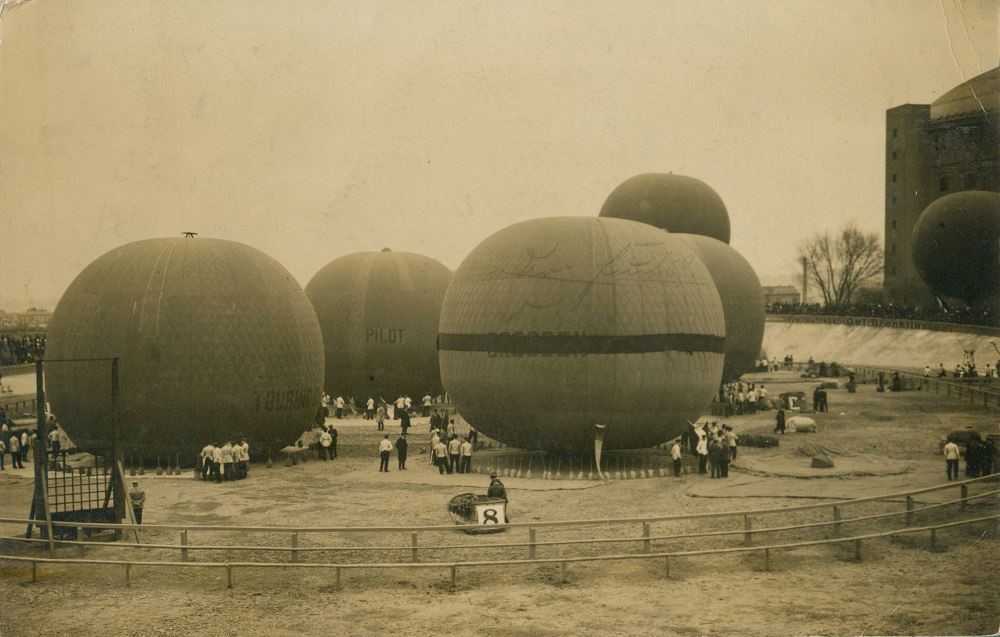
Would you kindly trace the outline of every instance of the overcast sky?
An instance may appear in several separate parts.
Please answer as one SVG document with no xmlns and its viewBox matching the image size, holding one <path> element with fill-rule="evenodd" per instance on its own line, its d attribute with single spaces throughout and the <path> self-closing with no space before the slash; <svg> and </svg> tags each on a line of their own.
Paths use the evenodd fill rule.
<svg viewBox="0 0 1000 637">
<path fill-rule="evenodd" d="M 699 178 L 715 188 L 730 209 L 733 244 L 767 282 L 793 282 L 795 247 L 812 232 L 835 229 L 850 220 L 881 234 L 883 222 L 884 111 L 901 103 L 925 103 L 998 63 L 997 2 L 948 0 L 747 2 L 677 1 L 633 2 L 475 1 L 129 0 L 5 2 L 0 34 L 0 308 L 52 307 L 76 274 L 94 259 L 123 242 L 190 231 L 251 244 L 281 261 L 304 286 L 317 270 L 339 255 L 388 247 L 428 254 L 454 269 L 480 240 L 512 222 L 552 215 L 596 215 L 610 190 L 636 173 L 670 171 Z"/>
</svg>

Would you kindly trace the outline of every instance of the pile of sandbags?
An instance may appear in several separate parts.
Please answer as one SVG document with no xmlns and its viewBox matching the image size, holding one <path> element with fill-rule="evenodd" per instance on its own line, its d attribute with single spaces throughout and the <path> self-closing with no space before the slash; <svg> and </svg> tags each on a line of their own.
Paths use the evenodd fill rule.
<svg viewBox="0 0 1000 637">
<path fill-rule="evenodd" d="M 746 447 L 766 448 L 779 447 L 779 440 L 777 436 L 763 435 L 758 435 L 738 434 L 737 439 L 738 445 Z"/>
</svg>

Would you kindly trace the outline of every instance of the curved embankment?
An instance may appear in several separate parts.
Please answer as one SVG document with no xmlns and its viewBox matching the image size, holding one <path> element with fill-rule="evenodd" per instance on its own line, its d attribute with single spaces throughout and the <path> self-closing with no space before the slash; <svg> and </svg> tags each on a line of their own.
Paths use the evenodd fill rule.
<svg viewBox="0 0 1000 637">
<path fill-rule="evenodd" d="M 805 362 L 811 357 L 817 361 L 922 369 L 926 364 L 935 369 L 942 363 L 950 371 L 958 363 L 962 362 L 964 350 L 973 349 L 976 353 L 977 368 L 984 369 L 987 363 L 995 365 L 1000 356 L 990 341 L 996 341 L 1000 346 L 1000 337 L 920 329 L 815 323 L 802 323 L 767 320 L 762 347 L 768 356 L 781 362 L 784 356 L 790 354 L 796 362 Z"/>
</svg>

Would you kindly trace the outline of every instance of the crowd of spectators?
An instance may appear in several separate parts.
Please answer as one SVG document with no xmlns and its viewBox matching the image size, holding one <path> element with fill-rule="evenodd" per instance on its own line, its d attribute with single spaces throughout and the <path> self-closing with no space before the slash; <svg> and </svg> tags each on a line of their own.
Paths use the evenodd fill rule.
<svg viewBox="0 0 1000 637">
<path fill-rule="evenodd" d="M 46 339 L 44 335 L 34 335 L 18 336 L 0 335 L 0 366 L 16 365 L 34 362 L 39 357 L 44 356 Z"/>
<path fill-rule="evenodd" d="M 829 316 L 838 316 L 909 320 L 963 324 L 996 327 L 1000 327 L 1000 313 L 989 308 L 964 308 L 948 310 L 943 308 L 924 308 L 885 304 L 799 304 L 772 303 L 766 307 L 769 314 Z"/>
</svg>

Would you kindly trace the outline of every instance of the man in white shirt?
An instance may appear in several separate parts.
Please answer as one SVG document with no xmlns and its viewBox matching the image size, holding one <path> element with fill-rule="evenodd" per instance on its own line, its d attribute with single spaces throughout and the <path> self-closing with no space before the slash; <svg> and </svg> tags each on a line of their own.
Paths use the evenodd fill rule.
<svg viewBox="0 0 1000 637">
<path fill-rule="evenodd" d="M 436 456 L 435 455 L 435 450 L 437 446 L 440 441 L 440 437 L 437 429 L 432 431 L 430 445 L 430 449 L 431 463 L 434 464 Z"/>
<path fill-rule="evenodd" d="M 225 445 L 223 445 L 221 452 L 223 468 L 223 479 L 227 481 L 235 479 L 233 471 L 234 465 L 233 447 L 230 441 L 227 441 Z"/>
<path fill-rule="evenodd" d="M 401 415 L 403 411 L 406 407 L 406 400 L 403 396 L 399 396 L 394 403 L 394 410 L 393 419 L 397 420 L 401 419 Z"/>
<path fill-rule="evenodd" d="M 682 462 L 681 448 L 678 440 L 675 439 L 671 448 L 671 455 L 673 463 L 673 472 L 675 477 L 680 477 L 681 474 Z"/>
<path fill-rule="evenodd" d="M 959 468 L 960 450 L 956 443 L 949 441 L 944 445 L 943 452 L 946 462 L 946 467 L 947 479 L 950 481 L 959 477 Z"/>
<path fill-rule="evenodd" d="M 335 401 L 335 413 L 337 419 L 342 419 L 344 410 L 345 404 L 343 397 L 338 395 Z"/>
<path fill-rule="evenodd" d="M 459 468 L 459 464 L 461 449 L 461 441 L 456 437 L 452 437 L 448 443 L 449 469 L 449 473 L 456 472 Z"/>
<path fill-rule="evenodd" d="M 380 463 L 380 467 L 379 472 L 389 472 L 389 462 L 391 451 L 393 446 L 389 439 L 389 435 L 385 433 L 383 440 L 379 443 Z"/>
<path fill-rule="evenodd" d="M 248 474 L 248 467 L 250 458 L 249 453 L 249 445 L 245 440 L 241 440 L 240 443 L 239 452 L 240 468 L 241 478 L 246 478 Z"/>
<path fill-rule="evenodd" d="M 12 468 L 23 468 L 23 465 L 20 460 L 20 444 L 18 435 L 15 431 L 10 437 L 8 441 L 9 447 L 8 447 L 11 459 Z"/>
<path fill-rule="evenodd" d="M 461 460 L 459 473 L 471 473 L 471 462 L 473 451 L 473 446 L 470 440 L 464 439 L 460 446 Z"/>
<path fill-rule="evenodd" d="M 369 420 L 374 419 L 375 409 L 375 402 L 372 397 L 368 397 L 366 404 L 366 411 L 365 418 Z"/>
<path fill-rule="evenodd" d="M 700 435 L 696 450 L 698 455 L 699 467 L 699 473 L 702 474 L 706 473 L 708 457 L 708 447 L 707 438 Z"/>
<path fill-rule="evenodd" d="M 201 450 L 202 472 L 202 480 L 208 480 L 211 472 L 212 465 L 215 447 L 210 442 Z"/>
<path fill-rule="evenodd" d="M 331 456 L 330 448 L 332 444 L 332 437 L 328 430 L 324 429 L 320 435 L 319 440 L 323 454 L 324 461 L 328 461 Z"/>
<path fill-rule="evenodd" d="M 221 473 L 223 460 L 222 446 L 215 442 L 213 446 L 212 465 L 210 478 L 214 478 L 216 482 L 222 482 L 222 477 Z"/>
<path fill-rule="evenodd" d="M 428 394 L 422 398 L 423 411 L 422 416 L 425 417 L 429 417 L 431 408 L 432 400 L 431 396 Z"/>
</svg>

